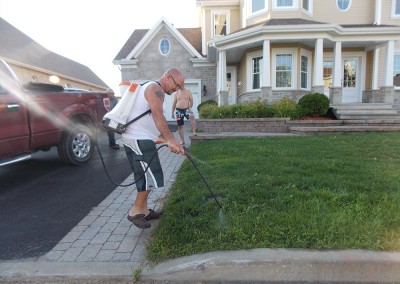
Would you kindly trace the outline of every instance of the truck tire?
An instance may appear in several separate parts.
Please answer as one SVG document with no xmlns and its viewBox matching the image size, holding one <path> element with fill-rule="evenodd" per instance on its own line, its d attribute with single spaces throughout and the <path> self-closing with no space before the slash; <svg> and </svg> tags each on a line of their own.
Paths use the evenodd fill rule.
<svg viewBox="0 0 400 284">
<path fill-rule="evenodd" d="M 94 150 L 95 142 L 92 136 L 91 130 L 86 126 L 80 124 L 78 125 L 74 125 L 71 130 L 66 131 L 63 135 L 61 143 L 58 147 L 58 151 L 60 159 L 64 162 L 68 164 L 75 165 L 80 165 L 85 163 L 91 159 Z"/>
</svg>

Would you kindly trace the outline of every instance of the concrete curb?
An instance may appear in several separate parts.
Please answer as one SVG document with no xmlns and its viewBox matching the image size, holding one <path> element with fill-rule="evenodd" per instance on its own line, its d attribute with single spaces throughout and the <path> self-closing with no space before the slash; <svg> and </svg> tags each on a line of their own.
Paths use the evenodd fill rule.
<svg viewBox="0 0 400 284">
<path fill-rule="evenodd" d="M 164 262 L 152 267 L 144 268 L 142 275 L 142 280 L 147 283 L 162 282 L 166 283 L 183 282 L 197 283 L 201 282 L 212 283 L 253 283 L 257 282 L 268 283 L 360 283 L 400 283 L 400 252 L 378 252 L 359 250 L 325 251 L 296 250 L 292 249 L 254 249 L 252 250 L 245 250 L 207 253 L 180 258 Z"/>
<path fill-rule="evenodd" d="M 137 263 L 127 262 L 116 262 L 112 263 L 108 262 L 4 262 L 0 264 L 0 283 L 134 283 L 135 264 L 138 268 L 139 266 Z"/>
</svg>

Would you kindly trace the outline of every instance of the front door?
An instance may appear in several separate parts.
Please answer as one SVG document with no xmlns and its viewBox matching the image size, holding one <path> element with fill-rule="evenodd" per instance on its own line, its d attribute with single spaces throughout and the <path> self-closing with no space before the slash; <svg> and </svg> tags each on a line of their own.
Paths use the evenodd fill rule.
<svg viewBox="0 0 400 284">
<path fill-rule="evenodd" d="M 342 103 L 347 103 L 360 102 L 361 87 L 360 78 L 359 58 L 353 57 L 355 58 L 347 58 L 343 59 L 343 69 L 342 86 Z"/>
<path fill-rule="evenodd" d="M 236 67 L 234 67 L 228 66 L 226 75 L 227 77 L 227 83 L 228 101 L 228 105 L 232 105 L 236 104 L 237 98 L 236 78 Z"/>
</svg>

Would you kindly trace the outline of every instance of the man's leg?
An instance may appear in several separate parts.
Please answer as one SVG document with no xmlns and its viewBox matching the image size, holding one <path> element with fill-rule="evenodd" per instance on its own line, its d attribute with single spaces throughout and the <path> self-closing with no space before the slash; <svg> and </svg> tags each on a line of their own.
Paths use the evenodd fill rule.
<svg viewBox="0 0 400 284">
<path fill-rule="evenodd" d="M 196 130 L 195 119 L 194 115 L 192 115 L 189 117 L 190 119 L 192 130 L 192 134 L 195 135 L 196 135 Z"/>
<path fill-rule="evenodd" d="M 132 208 L 130 209 L 129 214 L 130 216 L 134 216 L 138 214 L 142 214 L 147 215 L 149 210 L 148 209 L 147 203 L 149 192 L 150 194 L 150 190 L 146 190 L 146 191 L 137 192 L 137 194 L 136 199 Z"/>
<path fill-rule="evenodd" d="M 113 131 L 109 130 L 107 130 L 107 134 L 109 139 L 109 147 L 113 149 L 119 149 L 119 145 L 117 143 L 116 145 L 115 137 L 115 133 Z"/>
<path fill-rule="evenodd" d="M 182 145 L 185 144 L 184 133 L 183 125 L 179 125 L 181 126 L 178 126 L 178 132 L 180 136 L 182 144 Z"/>
<path fill-rule="evenodd" d="M 164 178 L 163 173 L 158 155 L 155 155 L 147 170 L 151 175 L 147 176 L 144 172 L 144 164 L 147 168 L 147 163 L 142 162 L 148 160 L 150 156 L 157 150 L 153 141 L 149 140 L 130 140 L 133 142 L 124 141 L 124 147 L 135 178 L 136 179 L 140 179 L 136 181 L 137 195 L 133 206 L 129 211 L 127 216 L 129 221 L 133 222 L 135 226 L 143 229 L 150 228 L 151 224 L 147 221 L 154 219 L 158 219 L 162 214 L 162 212 L 157 212 L 148 208 L 148 197 L 151 191 L 149 188 L 158 188 L 164 186 Z"/>
</svg>

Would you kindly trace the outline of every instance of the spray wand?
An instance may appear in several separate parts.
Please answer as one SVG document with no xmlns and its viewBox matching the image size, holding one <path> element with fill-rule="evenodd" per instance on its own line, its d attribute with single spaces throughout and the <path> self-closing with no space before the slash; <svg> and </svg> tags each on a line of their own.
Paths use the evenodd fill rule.
<svg viewBox="0 0 400 284">
<path fill-rule="evenodd" d="M 184 153 L 189 160 L 190 160 L 197 171 L 201 177 L 212 195 L 218 206 L 222 209 L 222 206 L 221 205 L 212 191 L 209 185 L 195 163 L 192 156 L 191 155 L 189 151 L 185 146 L 184 148 Z"/>
</svg>

